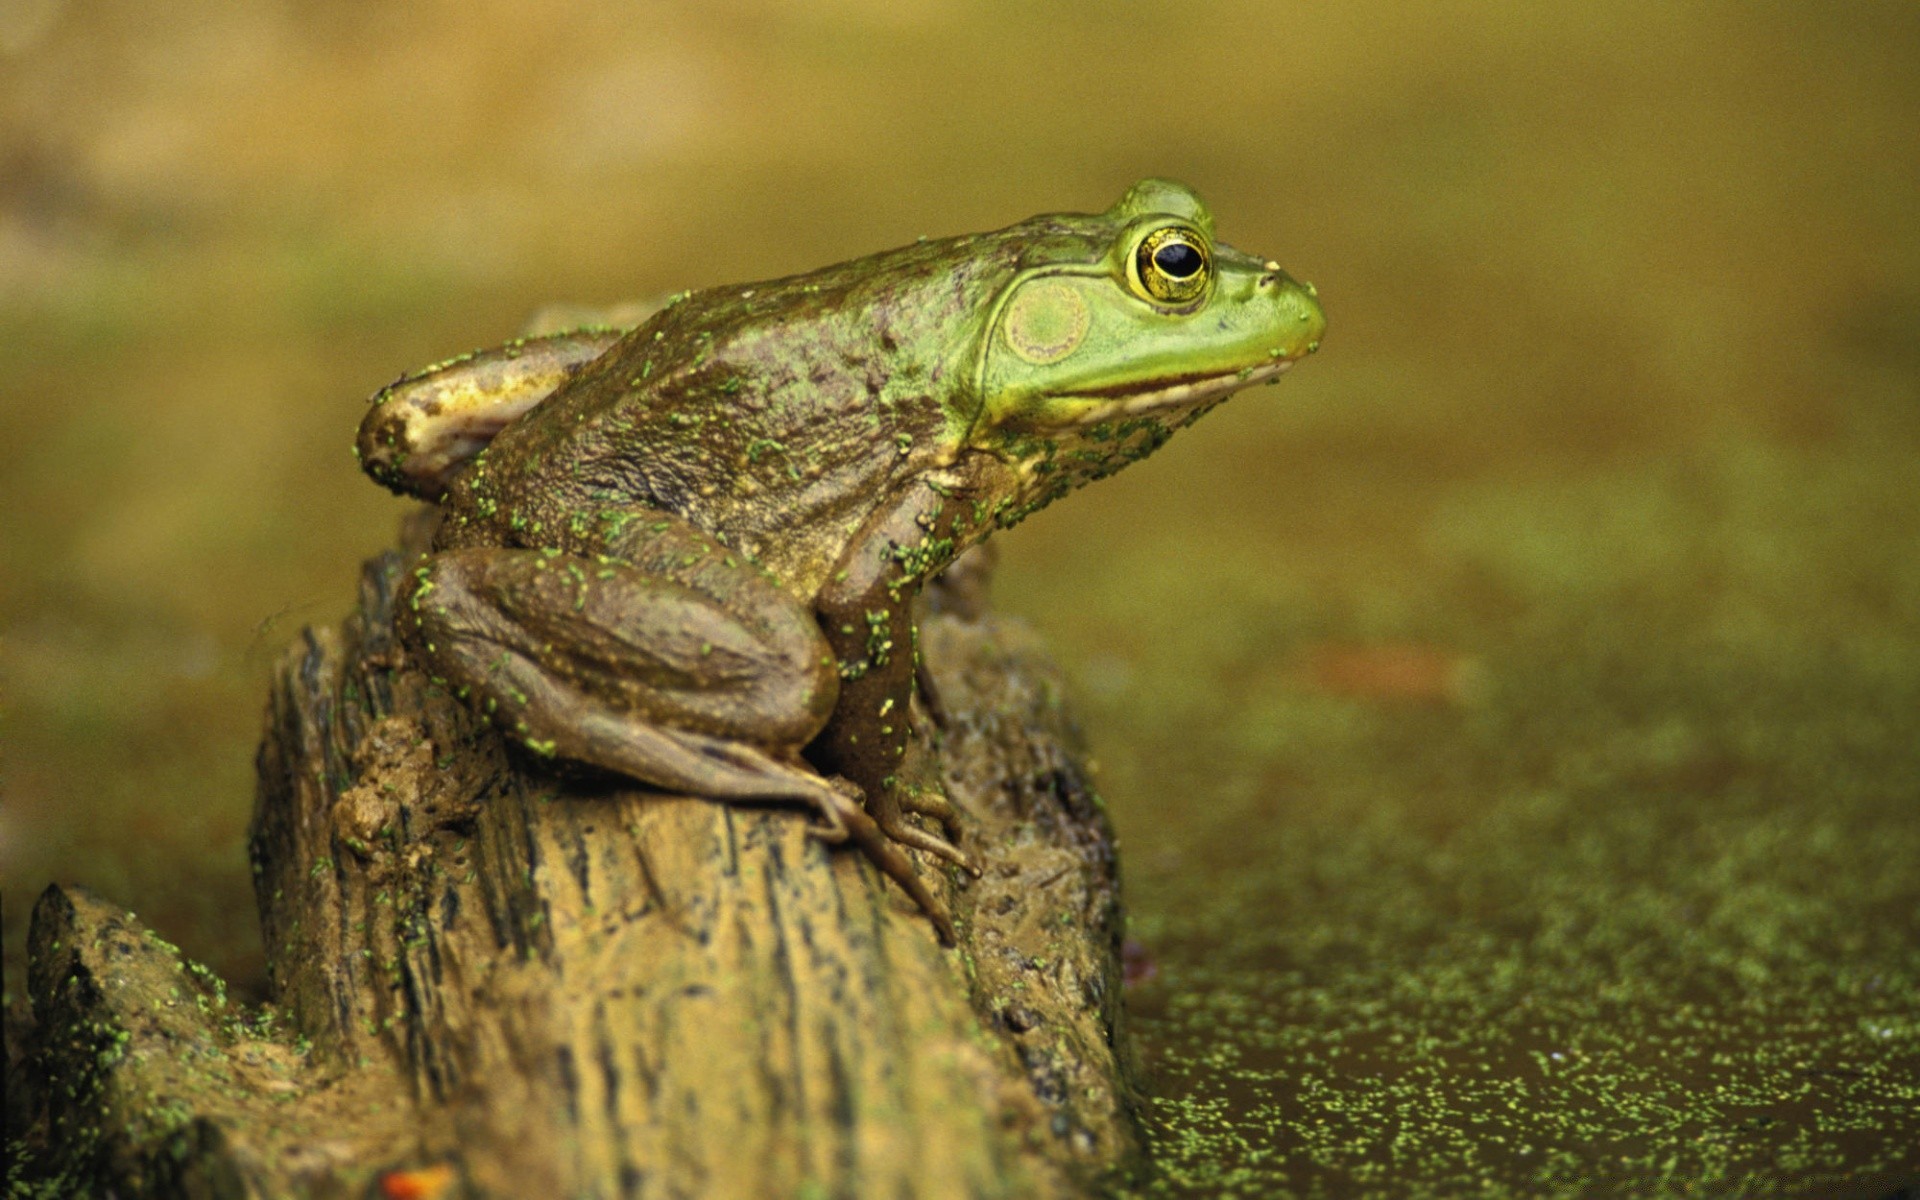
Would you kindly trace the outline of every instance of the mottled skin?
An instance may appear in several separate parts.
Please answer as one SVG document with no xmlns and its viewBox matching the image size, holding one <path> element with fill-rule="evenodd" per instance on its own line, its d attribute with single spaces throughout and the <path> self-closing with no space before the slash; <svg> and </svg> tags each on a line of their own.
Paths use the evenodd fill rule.
<svg viewBox="0 0 1920 1200">
<path fill-rule="evenodd" d="M 1311 292 L 1267 263 L 1213 242 L 1211 216 L 1188 189 L 1148 179 L 1103 215 L 1044 215 L 994 233 L 927 241 L 804 275 L 686 294 L 600 353 L 594 340 L 536 341 L 432 369 L 383 391 L 362 430 L 361 453 L 377 479 L 444 504 L 442 532 L 402 599 L 402 637 L 423 665 L 534 752 L 622 773 L 655 786 L 728 800 L 795 800 L 818 808 L 824 837 L 853 839 L 951 935 L 947 916 L 895 842 L 968 863 L 952 843 L 910 822 L 908 812 L 933 816 L 954 836 L 953 814 L 909 724 L 916 677 L 912 604 L 921 587 L 966 549 L 1078 486 L 1139 458 L 1237 388 L 1269 379 L 1316 346 L 1324 324 Z M 503 427 L 483 451 L 491 382 L 509 376 L 558 387 L 534 406 L 520 383 L 498 389 Z M 523 355 L 554 360 L 515 374 L 501 364 Z"/>
</svg>

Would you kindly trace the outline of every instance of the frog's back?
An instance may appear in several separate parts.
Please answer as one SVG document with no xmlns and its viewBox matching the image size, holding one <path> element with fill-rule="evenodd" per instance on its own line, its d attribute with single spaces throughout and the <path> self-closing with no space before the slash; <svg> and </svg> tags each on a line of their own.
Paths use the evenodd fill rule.
<svg viewBox="0 0 1920 1200">
<path fill-rule="evenodd" d="M 658 314 L 504 432 L 457 482 L 448 498 L 458 520 L 483 520 L 505 542 L 598 552 L 635 506 L 675 512 L 766 564 L 797 591 L 807 591 L 867 513 L 903 478 L 940 465 L 958 449 L 976 358 L 980 314 L 1012 271 L 1023 242 L 1005 232 L 920 244 L 803 276 L 694 293 Z"/>
</svg>

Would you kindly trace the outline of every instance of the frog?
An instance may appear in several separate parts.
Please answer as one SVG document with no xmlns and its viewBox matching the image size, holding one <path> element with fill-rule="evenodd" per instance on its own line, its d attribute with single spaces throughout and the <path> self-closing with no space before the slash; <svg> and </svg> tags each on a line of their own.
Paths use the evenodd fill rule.
<svg viewBox="0 0 1920 1200">
<path fill-rule="evenodd" d="M 356 444 L 364 469 L 386 487 L 439 505 L 438 532 L 396 591 L 396 636 L 409 659 L 533 756 L 723 803 L 793 803 L 812 809 L 809 829 L 827 842 L 851 842 L 927 914 L 942 942 L 954 944 L 953 918 L 905 851 L 978 873 L 931 749 L 929 679 L 919 665 L 915 602 L 987 540 L 1078 488 L 1144 458 L 1238 390 L 1274 381 L 1319 345 L 1326 324 L 1313 287 L 1216 239 L 1212 212 L 1185 184 L 1149 177 L 1101 213 L 1045 213 L 992 232 L 934 238 L 805 273 L 681 293 L 618 324 L 532 336 L 408 374 L 375 395 Z"/>
</svg>

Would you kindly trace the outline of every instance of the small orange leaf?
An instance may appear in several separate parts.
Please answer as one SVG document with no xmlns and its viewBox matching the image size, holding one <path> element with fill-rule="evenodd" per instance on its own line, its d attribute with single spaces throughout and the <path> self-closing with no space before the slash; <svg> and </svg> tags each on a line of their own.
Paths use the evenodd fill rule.
<svg viewBox="0 0 1920 1200">
<path fill-rule="evenodd" d="M 1440 647 L 1413 643 L 1338 644 L 1326 642 L 1306 650 L 1303 673 L 1310 687 L 1325 693 L 1359 699 L 1461 703 L 1470 702 L 1482 681 L 1482 669 L 1475 659 Z"/>
<path fill-rule="evenodd" d="M 379 1183 L 384 1200 L 439 1200 L 451 1187 L 455 1181 L 455 1172 L 449 1164 L 439 1164 L 425 1168 L 387 1172 L 381 1176 Z"/>
</svg>

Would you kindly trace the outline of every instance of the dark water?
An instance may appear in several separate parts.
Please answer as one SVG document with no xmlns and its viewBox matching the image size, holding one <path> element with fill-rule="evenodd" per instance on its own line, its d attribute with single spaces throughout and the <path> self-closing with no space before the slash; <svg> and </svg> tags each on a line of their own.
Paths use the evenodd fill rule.
<svg viewBox="0 0 1920 1200">
<path fill-rule="evenodd" d="M 1920 821 L 1920 222 L 1911 133 L 1920 95 L 1920 11 L 1905 3 L 1619 3 L 1573 11 L 1518 4 L 884 4 L 434 8 L 37 3 L 0 10 L 0 410 L 5 697 L 0 828 L 10 995 L 28 902 L 51 877 L 95 886 L 237 979 L 259 970 L 241 842 L 265 667 L 297 627 L 344 612 L 356 560 L 384 545 L 401 508 L 359 477 L 345 451 L 365 396 L 403 369 L 503 336 L 542 302 L 607 300 L 787 272 L 931 234 L 990 227 L 1048 208 L 1102 208 L 1140 174 L 1178 175 L 1210 198 L 1223 237 L 1317 282 L 1332 324 L 1324 352 L 1284 382 L 1233 401 L 1156 457 L 1008 534 L 999 596 L 1048 632 L 1072 667 L 1124 843 L 1133 918 L 1153 974 L 1133 991 L 1166 1193 L 1193 1195 L 1869 1195 L 1920 1169 Z"/>
</svg>

